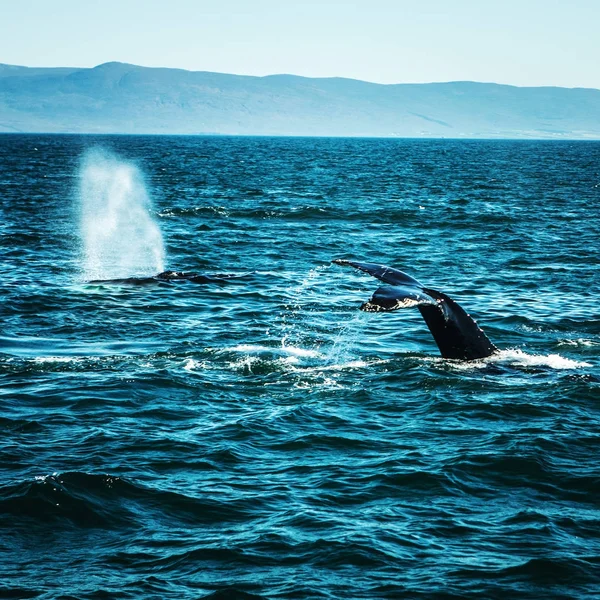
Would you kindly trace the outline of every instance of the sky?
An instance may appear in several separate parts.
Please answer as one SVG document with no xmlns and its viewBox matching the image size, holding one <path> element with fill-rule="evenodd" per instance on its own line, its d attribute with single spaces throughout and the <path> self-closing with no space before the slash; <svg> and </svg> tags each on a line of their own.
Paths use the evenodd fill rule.
<svg viewBox="0 0 600 600">
<path fill-rule="evenodd" d="M 105 62 L 118 61 L 153 67 L 167 67 L 261 76 L 284 73 L 315 77 L 346 77 L 381 83 L 480 81 L 526 86 L 546 85 L 600 88 L 600 0 L 305 0 L 299 1 L 269 0 L 0 0 L 0 63 L 33 66 L 61 66 L 92 67 Z"/>
</svg>

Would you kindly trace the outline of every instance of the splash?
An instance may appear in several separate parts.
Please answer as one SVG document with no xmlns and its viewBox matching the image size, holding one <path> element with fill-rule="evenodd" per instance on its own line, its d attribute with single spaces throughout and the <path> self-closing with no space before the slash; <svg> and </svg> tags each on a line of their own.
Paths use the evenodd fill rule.
<svg viewBox="0 0 600 600">
<path fill-rule="evenodd" d="M 321 357 L 321 354 L 315 350 L 291 346 L 283 346 L 274 348 L 260 345 L 241 344 L 231 349 L 233 352 L 252 353 L 265 353 L 287 357 L 316 358 Z"/>
<path fill-rule="evenodd" d="M 528 354 L 518 349 L 510 349 L 499 352 L 498 361 L 506 362 L 512 366 L 531 367 L 547 367 L 558 370 L 567 369 L 575 369 L 587 367 L 592 367 L 590 363 L 582 361 L 578 361 L 563 357 L 557 354 L 542 355 Z"/>
<path fill-rule="evenodd" d="M 324 285 L 319 276 L 330 267 L 330 265 L 322 265 L 311 269 L 297 287 L 289 291 L 289 301 L 285 311 L 280 315 L 281 343 L 281 348 L 292 347 L 300 348 L 309 344 L 315 347 L 314 336 L 315 330 L 319 328 L 319 319 L 314 310 L 307 308 L 310 304 L 317 305 L 322 302 L 323 291 L 320 286 Z"/>
<path fill-rule="evenodd" d="M 591 363 L 569 359 L 557 354 L 542 355 L 534 354 L 529 354 L 519 349 L 506 349 L 485 358 L 471 361 L 453 361 L 439 357 L 424 359 L 430 362 L 438 362 L 441 364 L 451 364 L 453 369 L 465 370 L 480 369 L 484 368 L 488 365 L 493 363 L 520 368 L 537 368 L 541 367 L 555 370 L 576 369 L 584 368 L 593 366 Z"/>
<path fill-rule="evenodd" d="M 164 271 L 165 253 L 161 232 L 150 214 L 151 202 L 140 170 L 134 165 L 105 150 L 93 149 L 85 154 L 81 165 L 79 195 L 81 215 L 80 227 L 83 249 L 83 274 L 85 279 L 115 279 L 136 276 L 150 276 Z"/>
<path fill-rule="evenodd" d="M 338 333 L 334 340 L 333 345 L 327 350 L 327 362 L 333 366 L 343 364 L 351 364 L 356 361 L 356 354 L 360 339 L 364 331 L 365 321 L 370 318 L 370 314 L 360 311 L 356 311 L 354 315 Z"/>
</svg>

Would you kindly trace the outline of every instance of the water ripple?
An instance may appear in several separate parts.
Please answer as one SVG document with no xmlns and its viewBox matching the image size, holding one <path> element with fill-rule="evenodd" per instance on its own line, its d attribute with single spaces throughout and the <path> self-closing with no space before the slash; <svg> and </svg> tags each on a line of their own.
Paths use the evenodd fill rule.
<svg viewBox="0 0 600 600">
<path fill-rule="evenodd" d="M 600 261 L 597 218 L 599 145 L 595 143 L 236 138 L 0 135 L 0 228 L 3 265 L 0 350 L 0 510 L 0 596 L 18 598 L 266 598 L 594 599 L 600 586 L 600 482 L 596 461 L 600 424 L 600 313 L 595 305 Z M 78 223 L 78 174 L 85 149 L 98 145 L 123 158 L 165 241 L 165 268 L 233 278 L 192 282 L 82 282 L 82 243 Z M 468 363 L 442 359 L 418 311 L 368 315 L 357 309 L 375 290 L 375 280 L 330 264 L 337 257 L 393 264 L 463 304 L 502 351 L 492 357 Z"/>
</svg>

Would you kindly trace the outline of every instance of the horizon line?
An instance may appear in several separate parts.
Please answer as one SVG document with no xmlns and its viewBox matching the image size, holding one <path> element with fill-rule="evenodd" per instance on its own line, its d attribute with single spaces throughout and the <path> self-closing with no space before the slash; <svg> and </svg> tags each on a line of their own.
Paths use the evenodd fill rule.
<svg viewBox="0 0 600 600">
<path fill-rule="evenodd" d="M 480 137 L 402 136 L 375 136 L 371 135 L 359 136 L 319 135 L 255 134 L 242 134 L 207 132 L 189 133 L 147 133 L 105 132 L 67 132 L 29 131 L 0 131 L 0 135 L 31 136 L 35 135 L 42 136 L 92 136 L 96 137 L 109 136 L 138 137 L 201 137 L 230 138 L 276 138 L 309 139 L 371 140 L 425 141 L 504 142 L 502 141 L 526 142 L 600 142 L 600 136 L 596 137 L 505 137 L 501 136 L 495 137 Z"/>
</svg>

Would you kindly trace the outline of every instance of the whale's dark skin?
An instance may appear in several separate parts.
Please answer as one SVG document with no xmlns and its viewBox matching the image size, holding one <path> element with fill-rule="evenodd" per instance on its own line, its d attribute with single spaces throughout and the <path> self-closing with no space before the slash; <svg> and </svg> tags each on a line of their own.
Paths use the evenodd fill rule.
<svg viewBox="0 0 600 600">
<path fill-rule="evenodd" d="M 400 271 L 387 266 L 370 263 L 362 263 L 345 260 L 333 260 L 335 264 L 353 267 L 369 274 L 387 284 L 377 289 L 370 300 L 362 305 L 360 309 L 370 312 L 386 312 L 414 306 L 418 308 L 434 338 L 443 357 L 467 361 L 488 357 L 498 352 L 497 348 L 488 338 L 483 331 L 464 309 L 444 293 L 425 287 L 415 279 Z"/>
<path fill-rule="evenodd" d="M 239 278 L 246 274 L 222 274 L 206 275 L 190 272 L 166 271 L 150 277 L 135 277 L 105 280 L 94 280 L 87 282 L 91 284 L 124 284 L 141 285 L 165 282 L 188 282 L 201 284 L 214 283 L 220 283 Z"/>
</svg>

